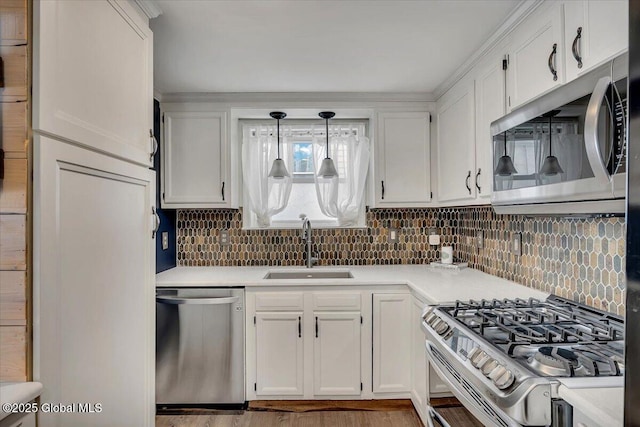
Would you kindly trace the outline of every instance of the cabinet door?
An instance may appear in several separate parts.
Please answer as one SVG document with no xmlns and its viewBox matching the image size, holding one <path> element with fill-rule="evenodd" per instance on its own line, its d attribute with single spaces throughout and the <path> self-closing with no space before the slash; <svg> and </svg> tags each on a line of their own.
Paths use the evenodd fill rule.
<svg viewBox="0 0 640 427">
<path fill-rule="evenodd" d="M 295 395 L 302 396 L 304 392 L 303 385 L 303 363 L 302 312 L 265 312 L 256 314 L 256 394 L 265 396 L 286 395 Z"/>
<path fill-rule="evenodd" d="M 425 344 L 426 340 L 425 336 L 421 328 L 422 320 L 422 312 L 425 305 L 417 299 L 413 298 L 411 310 L 412 346 L 411 356 L 412 358 L 412 399 L 417 411 L 421 417 L 426 419 L 426 412 L 428 403 L 427 398 L 428 393 L 427 388 L 427 360 Z"/>
<path fill-rule="evenodd" d="M 515 29 L 512 35 L 513 41 L 509 50 L 508 59 L 509 91 L 509 107 L 512 109 L 564 83 L 564 50 L 562 26 L 562 4 L 558 2 L 551 2 L 542 6 Z M 551 69 L 555 70 L 555 78 Z"/>
<path fill-rule="evenodd" d="M 628 0 L 597 0 L 579 1 L 566 1 L 564 6 L 565 24 L 566 77 L 568 81 L 628 49 Z M 579 58 L 583 64 L 580 68 Z"/>
<path fill-rule="evenodd" d="M 379 113 L 378 118 L 378 138 L 376 154 L 377 158 L 376 191 L 376 198 L 378 206 L 394 206 L 403 207 L 423 205 L 431 201 L 430 170 L 430 114 L 425 112 L 412 113 Z"/>
<path fill-rule="evenodd" d="M 457 84 L 439 100 L 437 117 L 438 149 L 437 159 L 438 177 L 438 202 L 444 202 L 465 200 L 475 198 L 475 188 L 474 184 L 475 172 L 475 127 L 474 82 L 470 81 Z"/>
<path fill-rule="evenodd" d="M 361 342 L 360 338 L 361 320 L 361 312 L 315 312 L 314 316 L 316 333 L 314 343 L 314 395 L 361 395 Z"/>
<path fill-rule="evenodd" d="M 34 311 L 34 380 L 47 384 L 41 396 L 43 402 L 101 402 L 103 410 L 99 415 L 88 413 L 38 413 L 38 426 L 87 426 L 104 427 L 118 425 L 154 426 L 155 408 L 154 390 L 155 368 L 155 243 L 152 237 L 153 217 L 152 208 L 155 198 L 155 173 L 147 168 L 52 139 L 36 135 L 34 139 L 35 168 L 34 189 L 34 300 L 38 309 Z"/>
<path fill-rule="evenodd" d="M 164 112 L 163 157 L 164 157 L 163 180 L 163 207 L 224 207 L 229 206 L 228 188 L 225 184 L 227 147 L 226 112 Z"/>
<path fill-rule="evenodd" d="M 35 48 L 33 58 L 34 103 L 33 130 L 50 134 L 144 165 L 152 165 L 150 154 L 153 149 L 153 142 L 150 136 L 153 120 L 152 35 L 147 23 L 142 20 L 132 5 L 123 0 L 70 1 L 55 0 L 46 1 L 34 1 L 34 30 Z"/>
<path fill-rule="evenodd" d="M 473 180 L 477 198 L 490 198 L 493 186 L 493 159 L 492 138 L 490 130 L 491 123 L 506 114 L 505 101 L 505 72 L 502 58 L 495 57 L 483 67 L 480 67 L 475 86 L 476 92 L 476 128 L 475 147 L 476 165 L 475 176 Z"/>
<path fill-rule="evenodd" d="M 373 393 L 409 392 L 412 386 L 411 371 L 411 342 L 412 338 L 411 319 L 411 294 L 373 294 Z"/>
</svg>

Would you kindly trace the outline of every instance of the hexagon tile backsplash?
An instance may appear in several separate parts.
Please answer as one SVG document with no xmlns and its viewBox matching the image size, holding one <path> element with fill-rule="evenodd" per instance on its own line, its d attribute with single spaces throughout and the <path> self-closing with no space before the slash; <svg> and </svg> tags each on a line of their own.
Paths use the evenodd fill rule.
<svg viewBox="0 0 640 427">
<path fill-rule="evenodd" d="M 478 207 L 413 209 L 373 209 L 367 212 L 367 229 L 314 229 L 314 250 L 322 265 L 424 264 L 439 259 L 439 248 L 428 245 L 428 231 L 433 228 L 440 234 L 442 244 L 453 244 L 455 259 L 469 263 L 470 267 L 532 287 L 618 314 L 624 315 L 625 281 L 624 273 L 625 225 L 623 218 L 573 219 L 540 217 L 530 218 L 519 215 L 496 215 L 491 207 Z M 303 265 L 304 250 L 299 229 L 273 230 L 243 230 L 241 210 L 179 210 L 177 224 L 177 262 L 179 266 Z M 522 255 L 511 254 L 511 238 L 514 233 L 522 234 Z M 230 246 L 221 246 L 218 240 L 221 228 L 229 230 Z M 388 243 L 389 228 L 399 229 L 399 243 Z M 483 249 L 476 248 L 475 237 L 477 231 L 484 231 Z"/>
</svg>

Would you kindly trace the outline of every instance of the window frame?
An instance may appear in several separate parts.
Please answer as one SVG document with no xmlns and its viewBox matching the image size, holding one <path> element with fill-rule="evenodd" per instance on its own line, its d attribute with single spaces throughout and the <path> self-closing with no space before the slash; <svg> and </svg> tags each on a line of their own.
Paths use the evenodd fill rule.
<svg viewBox="0 0 640 427">
<path fill-rule="evenodd" d="M 255 215 L 246 208 L 247 196 L 244 190 L 244 181 L 242 173 L 242 160 L 240 155 L 240 172 L 239 177 L 242 190 L 242 195 L 240 207 L 242 210 L 242 229 L 247 230 L 278 230 L 297 229 L 301 227 L 301 220 L 291 221 L 278 221 L 268 227 L 258 227 L 256 224 Z M 312 224 L 315 229 L 367 229 L 366 214 L 367 209 L 366 196 L 367 189 L 369 187 L 370 171 L 366 178 L 364 199 L 359 216 L 360 220 L 357 226 L 341 226 L 336 224 L 337 219 L 330 222 L 325 220 L 309 218 Z M 276 121 L 268 119 L 238 119 L 239 137 L 238 143 L 240 152 L 244 137 L 244 126 L 274 126 Z M 362 124 L 364 127 L 364 136 L 369 138 L 370 144 L 372 144 L 372 140 L 369 136 L 370 130 L 370 119 L 332 119 L 329 125 L 332 126 L 339 124 Z M 324 125 L 324 121 L 320 120 L 302 119 L 286 119 L 281 122 L 281 126 L 288 125 L 315 126 Z M 309 173 L 309 177 L 302 180 L 298 180 L 294 179 L 293 184 L 300 183 L 314 183 L 313 175 Z M 373 144 L 370 148 L 372 154 L 374 149 Z"/>
</svg>

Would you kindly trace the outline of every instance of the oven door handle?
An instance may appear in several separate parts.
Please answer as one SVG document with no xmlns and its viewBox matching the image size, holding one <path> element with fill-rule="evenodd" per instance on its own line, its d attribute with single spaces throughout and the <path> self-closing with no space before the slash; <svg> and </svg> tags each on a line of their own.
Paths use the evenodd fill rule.
<svg viewBox="0 0 640 427">
<path fill-rule="evenodd" d="M 449 374 L 445 370 L 441 368 L 436 358 L 433 353 L 428 340 L 426 342 L 427 357 L 430 365 L 442 380 L 447 383 L 453 393 L 458 399 L 472 414 L 486 425 L 496 425 L 475 402 L 468 397 L 468 393 L 461 388 L 456 382 L 452 380 Z M 509 427 L 522 427 L 522 425 L 517 423 L 511 419 L 507 419 L 501 417 L 502 421 L 508 424 Z M 488 421 L 491 424 L 487 424 Z"/>
<path fill-rule="evenodd" d="M 610 175 L 607 169 L 600 147 L 598 139 L 599 118 L 603 100 L 611 83 L 611 78 L 607 76 L 598 80 L 589 102 L 587 109 L 585 118 L 584 133 L 585 146 L 587 157 L 595 178 L 599 182 L 605 184 L 610 181 Z"/>
</svg>

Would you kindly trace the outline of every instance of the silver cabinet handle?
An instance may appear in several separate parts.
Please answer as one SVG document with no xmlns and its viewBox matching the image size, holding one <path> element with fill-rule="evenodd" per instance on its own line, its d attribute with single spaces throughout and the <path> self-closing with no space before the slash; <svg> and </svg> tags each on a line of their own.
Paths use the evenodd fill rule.
<svg viewBox="0 0 640 427">
<path fill-rule="evenodd" d="M 583 67 L 582 58 L 579 49 L 579 44 L 581 39 L 582 27 L 578 27 L 577 30 L 577 34 L 575 38 L 574 39 L 572 46 L 572 53 L 574 58 L 577 62 L 577 66 L 579 69 Z"/>
<path fill-rule="evenodd" d="M 478 183 L 479 182 L 479 178 L 481 174 L 481 168 L 478 168 L 478 170 L 475 177 L 475 186 L 477 189 L 478 193 L 481 193 L 481 188 Z"/>
<path fill-rule="evenodd" d="M 554 43 L 553 47 L 548 59 L 548 66 L 549 70 L 553 76 L 553 81 L 557 81 L 558 77 L 557 76 L 557 71 L 555 67 L 555 61 L 557 53 L 557 45 L 558 44 Z"/>
<path fill-rule="evenodd" d="M 155 226 L 153 230 L 152 231 L 152 238 L 155 238 L 161 222 L 159 215 L 158 215 L 155 207 L 152 207 L 152 215 L 154 215 L 155 222 Z"/>
<path fill-rule="evenodd" d="M 468 190 L 469 194 L 473 193 L 472 192 L 469 182 L 471 177 L 471 171 L 469 170 L 465 181 L 465 185 Z"/>
<path fill-rule="evenodd" d="M 149 130 L 149 131 L 152 144 L 152 150 L 150 154 L 150 161 L 153 161 L 153 159 L 158 150 L 159 146 L 158 142 L 154 134 L 152 129 Z"/>
<path fill-rule="evenodd" d="M 240 298 L 238 296 L 230 297 L 204 298 L 175 297 L 172 296 L 156 296 L 156 300 L 158 303 L 174 305 L 218 305 L 231 304 L 237 302 Z"/>
<path fill-rule="evenodd" d="M 611 83 L 611 78 L 607 76 L 601 78 L 597 83 L 588 104 L 585 118 L 584 133 L 585 147 L 588 160 L 594 175 L 598 182 L 603 183 L 609 182 L 610 177 L 603 158 L 598 141 L 598 136 L 599 118 L 603 100 Z"/>
</svg>

